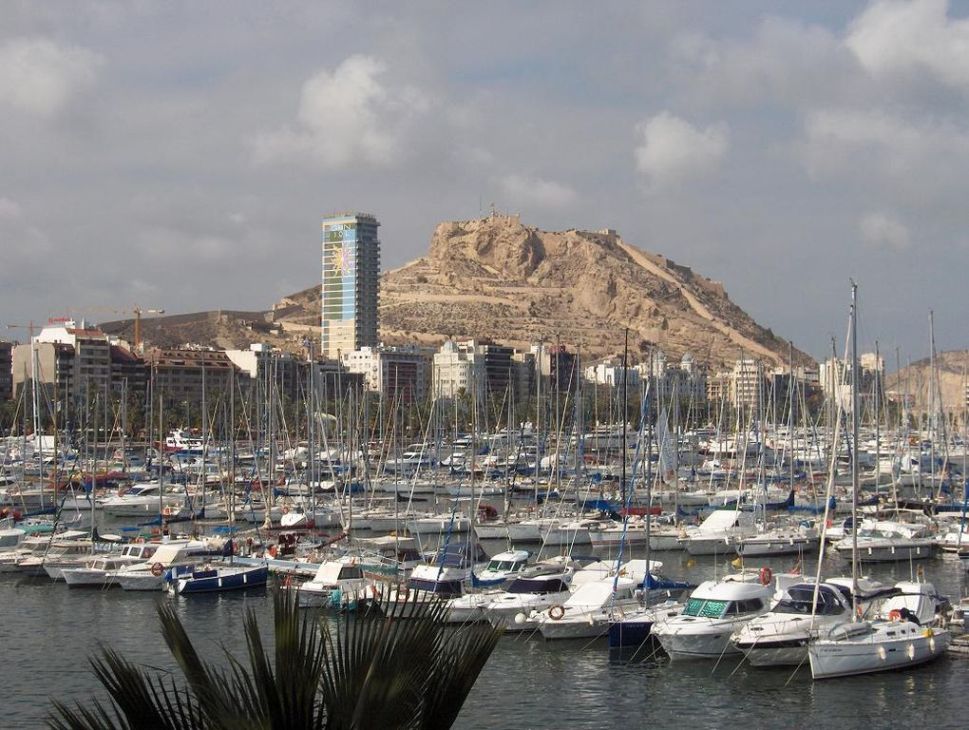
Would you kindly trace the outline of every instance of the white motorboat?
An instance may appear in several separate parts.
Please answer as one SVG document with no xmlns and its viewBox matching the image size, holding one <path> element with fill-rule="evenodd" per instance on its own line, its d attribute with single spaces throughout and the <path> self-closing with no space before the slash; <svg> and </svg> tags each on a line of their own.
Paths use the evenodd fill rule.
<svg viewBox="0 0 969 730">
<path fill-rule="evenodd" d="M 528 550 L 509 550 L 494 555 L 484 569 L 476 572 L 473 579 L 475 585 L 490 587 L 500 587 L 513 581 L 528 564 L 531 554 Z"/>
<path fill-rule="evenodd" d="M 708 581 L 703 583 L 692 593 L 681 614 L 653 627 L 652 632 L 671 659 L 717 659 L 723 655 L 739 651 L 729 643 L 732 634 L 752 619 L 766 613 L 771 607 L 773 589 L 768 581 L 758 580 L 758 574 L 741 573 L 726 576 L 720 581 Z"/>
<path fill-rule="evenodd" d="M 852 608 L 850 595 L 839 585 L 823 582 L 819 585 L 802 579 L 784 590 L 782 597 L 770 611 L 753 619 L 735 631 L 731 639 L 733 646 L 745 655 L 748 662 L 754 666 L 771 666 L 798 665 L 806 660 L 808 643 L 820 631 L 824 632 L 845 621 L 845 617 L 851 615 Z M 818 599 L 815 605 L 815 591 Z"/>
<path fill-rule="evenodd" d="M 525 628 L 525 619 L 531 612 L 540 612 L 554 605 L 566 603 L 571 594 L 570 585 L 573 573 L 571 568 L 562 569 L 553 567 L 535 566 L 522 572 L 504 591 L 492 596 L 490 601 L 483 609 L 484 616 L 495 628 L 503 628 L 508 632 L 520 631 Z"/>
<path fill-rule="evenodd" d="M 82 567 L 66 567 L 61 569 L 60 573 L 62 578 L 70 588 L 91 586 L 104 588 L 116 585 L 113 577 L 115 572 L 127 566 L 137 564 L 150 559 L 157 549 L 158 545 L 154 543 L 133 543 L 122 547 L 120 553 L 96 557 L 86 561 Z"/>
<path fill-rule="evenodd" d="M 59 571 L 66 567 L 76 567 L 92 556 L 94 546 L 88 537 L 69 540 L 61 540 L 51 543 L 46 550 L 41 549 L 22 559 L 18 563 L 18 569 L 22 574 L 32 577 L 40 577 L 46 575 L 55 581 L 63 579 Z"/>
<path fill-rule="evenodd" d="M 105 588 L 114 585 L 113 574 L 122 568 L 148 559 L 152 553 L 148 553 L 139 557 L 119 555 L 115 555 L 95 557 L 85 561 L 82 567 L 64 567 L 60 572 L 62 578 L 70 588 L 86 587 Z"/>
<path fill-rule="evenodd" d="M 636 610 L 640 605 L 640 599 L 637 595 L 638 581 L 628 577 L 614 576 L 580 585 L 564 603 L 553 605 L 543 611 L 531 614 L 527 622 L 537 626 L 543 637 L 548 640 L 557 639 L 594 638 L 607 635 L 612 617 L 618 612 Z"/>
<path fill-rule="evenodd" d="M 338 608 L 357 599 L 363 590 L 372 583 L 365 578 L 362 568 L 353 557 L 348 559 L 332 560 L 323 562 L 311 580 L 303 583 L 296 588 L 299 607 L 329 607 Z"/>
</svg>

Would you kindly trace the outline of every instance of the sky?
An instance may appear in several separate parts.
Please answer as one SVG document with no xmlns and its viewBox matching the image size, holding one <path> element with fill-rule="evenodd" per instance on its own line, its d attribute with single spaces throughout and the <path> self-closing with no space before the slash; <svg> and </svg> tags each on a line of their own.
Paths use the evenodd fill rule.
<svg viewBox="0 0 969 730">
<path fill-rule="evenodd" d="M 878 0 L 765 1 L 520 2 L 140 2 L 0 0 L 0 338 L 25 339 L 25 331 L 4 326 L 69 315 L 107 322 L 136 306 L 176 313 L 222 308 L 256 310 L 319 281 L 321 214 L 352 209 L 373 213 L 381 220 L 382 266 L 390 269 L 424 254 L 439 221 L 474 218 L 495 207 L 545 230 L 615 228 L 627 241 L 724 283 L 730 297 L 763 324 L 820 359 L 845 342 L 851 276 L 859 283 L 860 345 L 914 360 L 929 352 L 929 310 L 934 310 L 937 349 L 967 349 L 969 221 L 969 2 Z"/>
</svg>

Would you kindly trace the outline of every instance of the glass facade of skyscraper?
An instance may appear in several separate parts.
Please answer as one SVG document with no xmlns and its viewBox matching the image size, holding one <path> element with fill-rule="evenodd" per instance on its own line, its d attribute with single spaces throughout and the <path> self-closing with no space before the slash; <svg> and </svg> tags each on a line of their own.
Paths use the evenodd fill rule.
<svg viewBox="0 0 969 730">
<path fill-rule="evenodd" d="M 380 243 L 377 234 L 378 222 L 374 216 L 360 213 L 325 216 L 322 227 L 322 353 L 329 358 L 337 358 L 340 352 L 349 352 L 367 346 L 377 346 L 380 251 Z"/>
</svg>

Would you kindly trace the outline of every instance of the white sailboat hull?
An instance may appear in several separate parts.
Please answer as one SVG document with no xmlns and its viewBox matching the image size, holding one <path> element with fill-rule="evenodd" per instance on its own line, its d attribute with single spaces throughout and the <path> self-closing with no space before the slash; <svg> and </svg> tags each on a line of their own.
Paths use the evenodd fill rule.
<svg viewBox="0 0 969 730">
<path fill-rule="evenodd" d="M 872 673 L 916 666 L 933 660 L 942 655 L 951 641 L 951 635 L 948 630 L 920 628 L 912 624 L 910 629 L 899 629 L 899 635 L 888 640 L 881 638 L 874 640 L 874 636 L 840 640 L 820 640 L 810 645 L 808 651 L 813 679 L 823 679 Z"/>
</svg>

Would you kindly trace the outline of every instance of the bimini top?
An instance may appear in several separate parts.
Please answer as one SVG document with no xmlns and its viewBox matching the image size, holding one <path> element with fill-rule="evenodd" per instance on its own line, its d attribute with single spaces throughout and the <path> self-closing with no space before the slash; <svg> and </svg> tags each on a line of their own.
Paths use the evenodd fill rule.
<svg viewBox="0 0 969 730">
<path fill-rule="evenodd" d="M 811 615 L 814 602 L 815 588 L 814 583 L 802 582 L 791 586 L 787 589 L 784 596 L 771 611 L 776 614 Z M 822 583 L 817 588 L 817 604 L 814 613 L 818 615 L 839 615 L 852 611 L 849 601 L 839 587 Z"/>
</svg>

